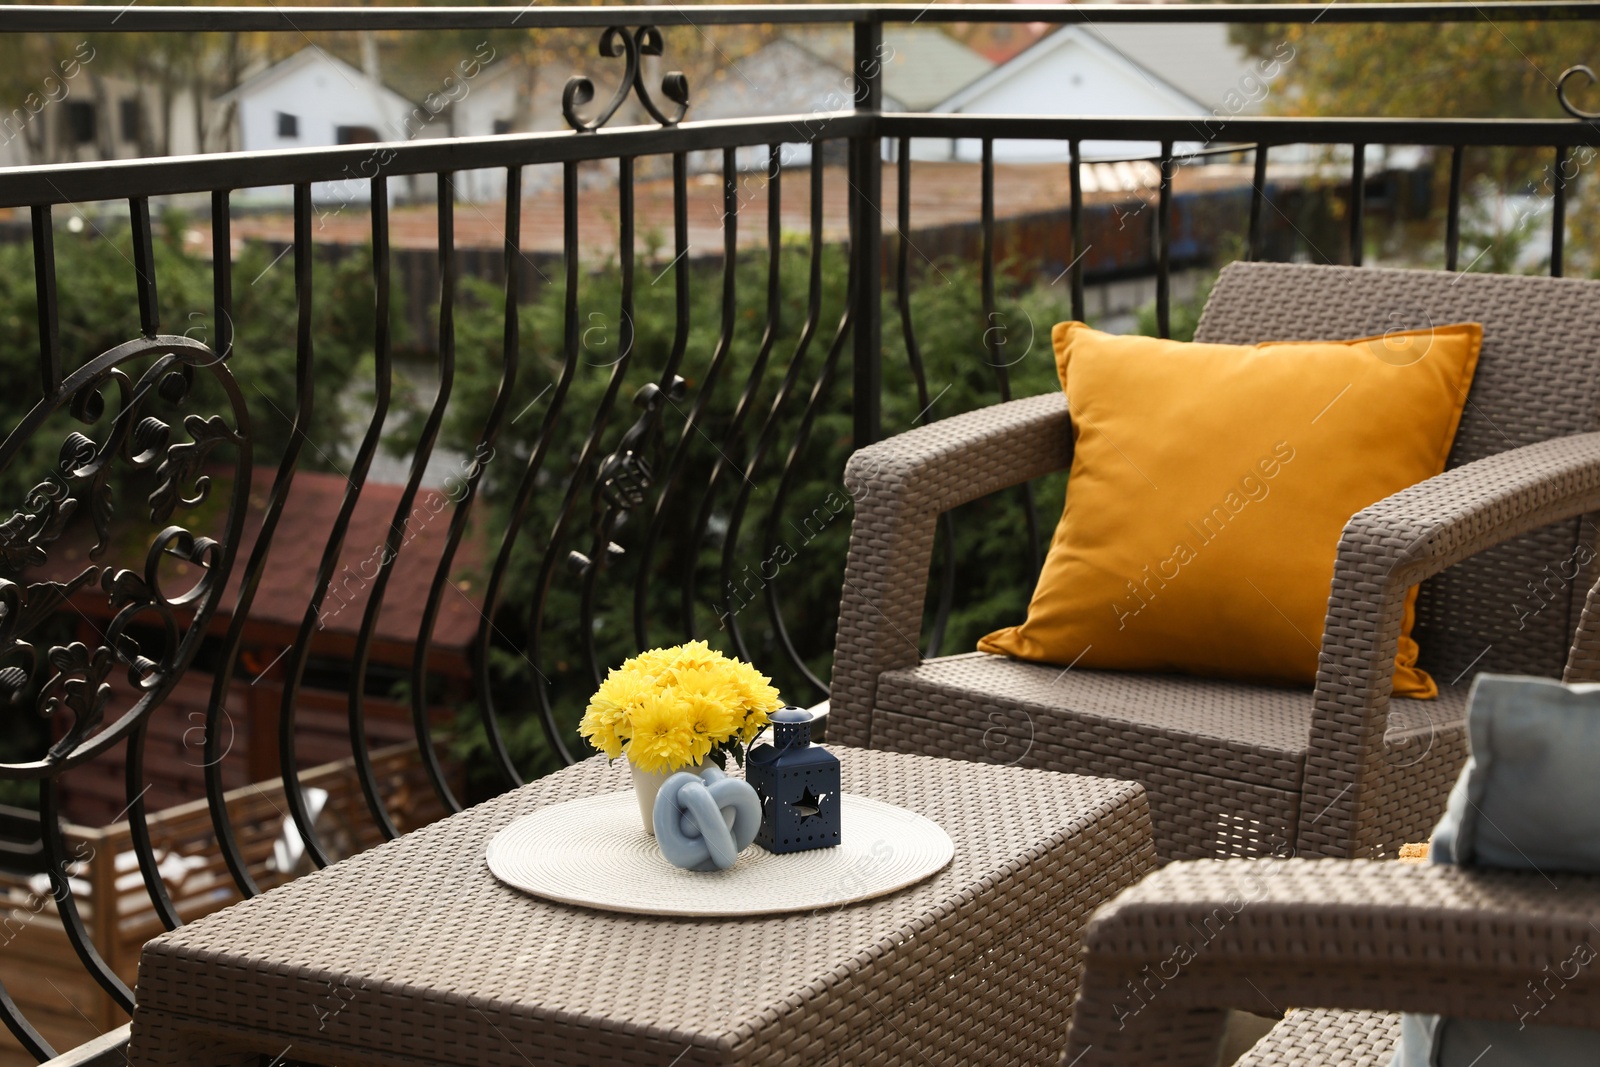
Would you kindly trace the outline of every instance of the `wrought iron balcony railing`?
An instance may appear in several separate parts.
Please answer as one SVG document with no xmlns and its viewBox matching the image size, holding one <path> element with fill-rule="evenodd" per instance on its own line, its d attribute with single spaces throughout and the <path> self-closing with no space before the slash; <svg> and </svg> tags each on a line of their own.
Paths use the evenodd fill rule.
<svg viewBox="0 0 1600 1067">
<path fill-rule="evenodd" d="M 1288 254 L 1297 239 L 1268 171 L 1272 154 L 1305 144 L 1344 241 L 1335 258 L 1362 263 L 1372 194 L 1366 145 L 1425 146 L 1448 170 L 1441 268 L 1461 267 L 1464 156 L 1487 146 L 1547 154 L 1551 164 L 1549 271 L 1564 270 L 1571 154 L 1600 142 L 1590 115 L 1548 120 L 1225 117 L 1130 118 L 906 113 L 884 110 L 884 28 L 913 23 L 1342 23 L 1600 19 L 1600 2 L 1157 6 L 875 5 L 528 8 L 4 8 L 0 34 L 512 30 L 594 30 L 613 90 L 574 78 L 561 98 L 569 131 L 25 167 L 0 171 L 0 208 L 26 209 L 36 302 L 0 341 L 13 365 L 0 483 L 20 504 L 0 528 L 0 686 L 10 701 L 1 778 L 35 788 L 41 849 L 13 846 L 6 957 L 48 926 L 108 1000 L 93 1029 L 112 1028 L 135 994 L 96 934 L 141 908 L 166 928 L 415 823 L 578 757 L 574 716 L 602 672 L 630 650 L 703 636 L 773 672 L 795 702 L 824 701 L 850 499 L 841 468 L 848 450 L 943 411 L 928 355 L 965 399 L 1002 400 L 1019 384 L 1007 285 L 1030 270 L 1065 283 L 1062 310 L 1082 319 L 1096 279 L 1135 269 L 1152 276 L 1155 329 L 1173 330 L 1175 271 L 1204 260 L 1174 187 L 1185 167 L 1218 158 L 1237 163 L 1237 249 L 1250 257 Z M 799 115 L 695 121 L 696 88 L 680 73 L 647 79 L 678 29 L 848 24 L 855 58 L 845 106 Z M 994 573 L 1013 579 L 1019 609 L 1041 550 L 1041 503 L 1030 489 L 976 519 L 1023 529 L 1029 547 L 1005 557 L 946 515 L 925 633 L 906 640 L 946 646 Z M 997 193 L 997 141 L 1060 141 L 1066 160 L 1050 172 L 1065 229 L 1042 263 L 1018 265 L 1027 237 Z M 918 139 L 975 143 L 972 225 L 946 233 L 966 262 L 923 254 L 915 213 Z M 1146 213 L 1109 220 L 1085 143 L 1157 144 Z M 0 996 L 0 1014 L 21 1048 L 42 1062 L 60 1046 L 29 1019 L 53 1015 L 14 982 Z M 430 244 L 427 306 L 396 280 L 395 216 L 405 210 Z M 273 277 L 252 190 L 291 187 L 284 250 L 293 283 Z M 500 253 L 487 282 L 462 275 L 457 222 L 494 232 Z M 68 824 L 113 814 L 133 862 L 82 851 Z M 489 170 L 504 176 L 498 215 L 458 202 L 456 175 Z M 343 219 L 365 219 L 363 247 L 326 256 L 325 206 L 338 195 Z M 282 825 L 240 806 L 245 785 L 281 777 Z M 207 833 L 156 813 L 188 792 L 207 799 Z M 437 189 L 431 223 L 392 201 L 417 176 Z M 705 161 L 720 188 L 714 228 L 690 218 Z M 307 788 L 298 768 L 343 760 L 352 789 Z M 418 775 L 374 765 L 372 748 L 412 739 Z M 665 209 L 658 249 L 637 198 L 647 185 Z M 400 485 L 374 475 L 391 440 L 404 452 Z M 542 255 L 524 232 L 558 230 L 558 255 Z M 200 196 L 204 231 L 169 211 Z M 102 290 L 85 279 L 94 260 L 122 279 Z M 177 888 L 204 855 L 215 882 Z M 1127 253 L 1117 264 L 1089 255 L 1097 239 Z M 716 231 L 716 248 L 694 254 L 694 227 Z M 433 337 L 400 339 L 410 321 L 427 322 Z M 643 126 L 613 122 L 624 105 L 642 112 Z M 73 205 L 125 203 L 125 216 Z M 541 200 L 531 172 L 555 174 Z M 206 307 L 186 305 L 204 275 Z"/>
</svg>

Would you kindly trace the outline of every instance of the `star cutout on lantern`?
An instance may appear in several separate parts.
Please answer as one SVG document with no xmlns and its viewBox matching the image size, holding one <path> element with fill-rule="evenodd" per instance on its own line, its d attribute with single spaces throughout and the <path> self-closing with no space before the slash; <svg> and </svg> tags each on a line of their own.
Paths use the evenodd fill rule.
<svg viewBox="0 0 1600 1067">
<path fill-rule="evenodd" d="M 820 806 L 826 794 L 816 794 L 808 785 L 799 801 L 790 802 L 800 819 L 804 820 L 820 815 Z"/>
</svg>

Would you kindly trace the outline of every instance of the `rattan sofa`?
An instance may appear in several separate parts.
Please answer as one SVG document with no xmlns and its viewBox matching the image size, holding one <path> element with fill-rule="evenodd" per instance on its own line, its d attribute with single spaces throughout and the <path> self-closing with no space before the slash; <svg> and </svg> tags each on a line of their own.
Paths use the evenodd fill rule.
<svg viewBox="0 0 1600 1067">
<path fill-rule="evenodd" d="M 1238 262 L 1223 270 L 1198 325 L 1197 340 L 1221 342 L 1360 337 L 1423 325 L 1476 320 L 1486 329 L 1479 365 L 1446 473 L 1383 500 L 1353 517 L 1341 537 L 1315 689 L 1287 689 L 1187 677 L 1064 669 L 973 653 L 923 661 L 918 650 L 937 516 L 957 505 L 1070 466 L 1073 440 L 1067 403 L 1059 393 L 1018 400 L 920 427 L 856 452 L 846 473 L 856 505 L 835 654 L 827 736 L 838 743 L 1028 765 L 1139 781 L 1148 788 L 1162 860 L 1234 855 L 1381 857 L 1428 835 L 1466 753 L 1462 719 L 1470 674 L 1483 669 L 1560 677 L 1571 650 L 1574 664 L 1600 661 L 1595 633 L 1573 648 L 1573 633 L 1597 568 L 1591 513 L 1600 503 L 1600 283 L 1580 280 Z M 1405 591 L 1424 579 L 1415 634 L 1442 692 L 1436 701 L 1390 700 L 1391 682 Z"/>
<path fill-rule="evenodd" d="M 1239 1067 L 1388 1067 L 1402 1010 L 1544 1025 L 1600 1028 L 1600 977 L 1590 964 L 1600 918 L 1600 877 L 1467 869 L 1452 866 L 1324 859 L 1198 861 L 1170 864 L 1102 907 L 1087 929 L 1085 969 L 1063 1064 L 1079 1067 L 1214 1067 L 1227 1007 L 1272 1015 L 1293 1005 L 1283 1020 L 1238 1062 Z"/>
</svg>

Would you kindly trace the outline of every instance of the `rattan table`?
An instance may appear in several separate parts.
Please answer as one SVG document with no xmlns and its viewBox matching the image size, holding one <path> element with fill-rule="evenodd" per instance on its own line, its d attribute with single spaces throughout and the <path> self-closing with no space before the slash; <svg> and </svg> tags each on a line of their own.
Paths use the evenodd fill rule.
<svg viewBox="0 0 1600 1067">
<path fill-rule="evenodd" d="M 1078 978 L 1081 931 L 1094 908 L 1156 866 L 1146 799 L 1136 783 L 909 755 L 837 749 L 847 791 L 905 806 L 942 824 L 956 844 L 951 865 L 925 882 L 877 900 L 806 914 L 727 920 L 637 918 L 541 901 L 499 883 L 483 863 L 488 840 L 516 817 L 552 801 L 628 787 L 626 768 L 592 759 L 153 940 L 142 955 L 130 1052 L 134 1066 L 251 1067 L 280 1059 L 328 1065 L 499 1065 L 895 1064 L 1054 1064 L 1064 1044 Z"/>
</svg>

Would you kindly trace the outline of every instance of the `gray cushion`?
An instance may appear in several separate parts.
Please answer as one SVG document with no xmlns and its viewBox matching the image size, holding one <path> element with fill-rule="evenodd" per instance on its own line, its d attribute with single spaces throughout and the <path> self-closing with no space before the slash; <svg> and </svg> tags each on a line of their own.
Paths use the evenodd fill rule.
<svg viewBox="0 0 1600 1067">
<path fill-rule="evenodd" d="M 1600 872 L 1600 723 L 1600 685 L 1567 685 L 1539 677 L 1479 675 L 1469 698 L 1468 723 L 1471 755 L 1449 797 L 1446 813 L 1433 834 L 1430 851 L 1432 862 L 1542 871 Z M 1600 1063 L 1600 1031 L 1537 1025 L 1536 1017 L 1544 1002 L 1531 996 L 1519 1010 L 1520 1022 L 1494 1022 L 1416 1014 L 1403 1015 L 1401 1037 L 1390 1067 L 1590 1067 Z M 1593 952 L 1567 962 L 1587 968 L 1594 960 Z"/>
<path fill-rule="evenodd" d="M 1485 675 L 1478 677 L 1469 700 L 1468 721 L 1471 755 L 1449 798 L 1445 816 L 1433 834 L 1431 852 L 1435 862 L 1550 871 L 1600 872 L 1600 708 L 1600 685 L 1568 685 L 1541 678 Z"/>
</svg>

